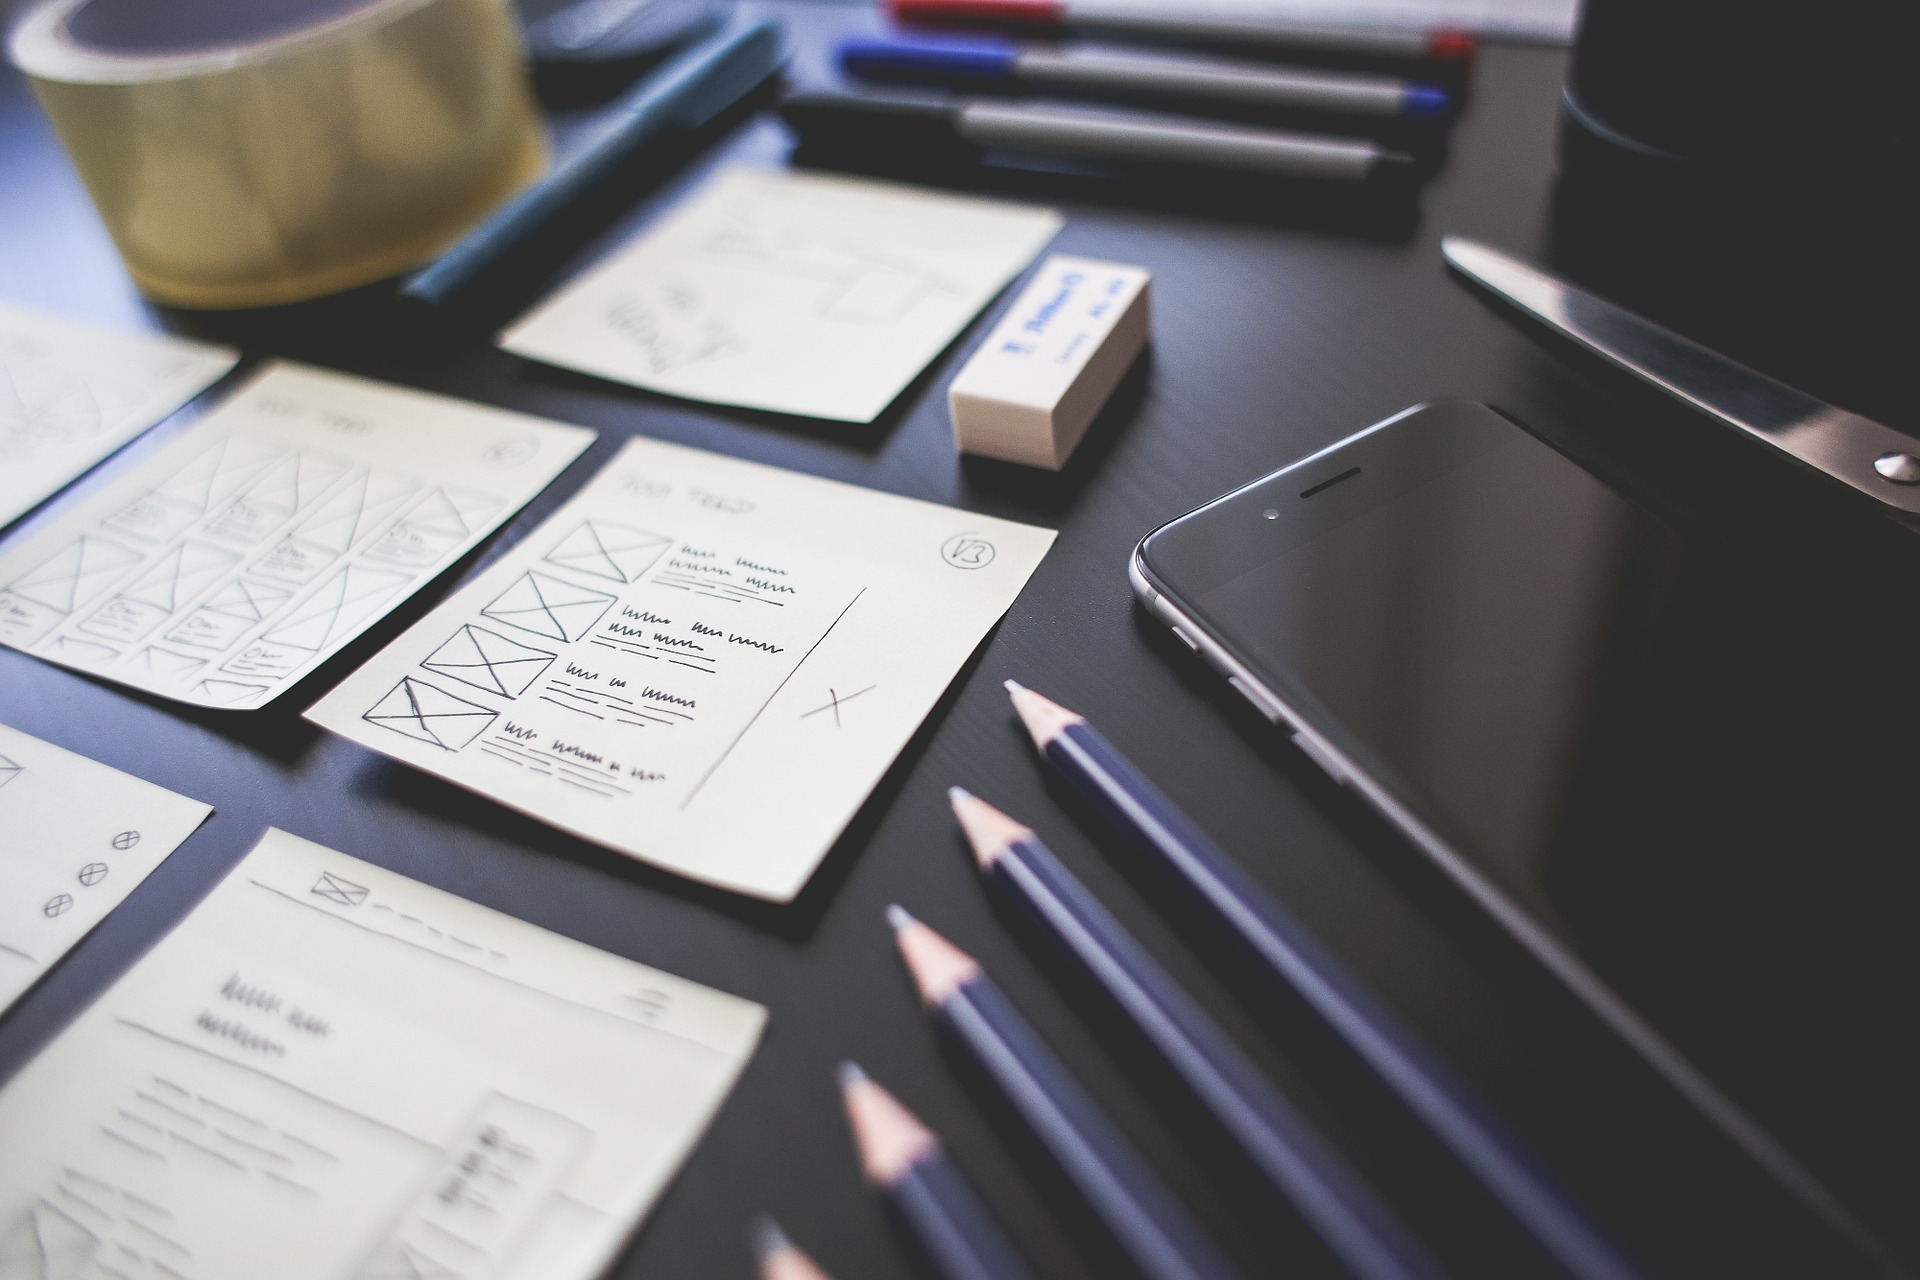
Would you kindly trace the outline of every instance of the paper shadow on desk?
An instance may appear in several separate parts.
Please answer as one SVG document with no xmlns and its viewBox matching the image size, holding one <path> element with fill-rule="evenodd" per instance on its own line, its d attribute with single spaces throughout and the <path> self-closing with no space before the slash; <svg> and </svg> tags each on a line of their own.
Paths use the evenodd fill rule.
<svg viewBox="0 0 1920 1280">
<path fill-rule="evenodd" d="M 1123 172 L 1070 161 L 991 155 L 981 162 L 934 155 L 920 158 L 859 148 L 834 148 L 808 143 L 791 153 L 793 166 L 844 172 L 977 194 L 990 194 L 1044 202 L 1098 202 L 1149 211 L 1315 231 L 1392 245 L 1411 241 L 1419 224 L 1419 187 L 1412 180 L 1380 186 L 1205 173 L 1187 169 Z"/>
</svg>

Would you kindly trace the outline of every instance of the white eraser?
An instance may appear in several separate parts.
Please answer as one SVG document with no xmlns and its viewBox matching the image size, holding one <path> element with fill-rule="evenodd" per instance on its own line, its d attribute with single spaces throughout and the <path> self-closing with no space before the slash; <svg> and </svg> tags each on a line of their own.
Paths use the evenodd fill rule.
<svg viewBox="0 0 1920 1280">
<path fill-rule="evenodd" d="M 956 376 L 948 392 L 957 448 L 963 452 L 1055 470 L 1063 467 L 1098 412 L 1148 340 L 1148 271 L 1133 266 L 1058 255 L 1048 258 L 999 324 Z"/>
</svg>

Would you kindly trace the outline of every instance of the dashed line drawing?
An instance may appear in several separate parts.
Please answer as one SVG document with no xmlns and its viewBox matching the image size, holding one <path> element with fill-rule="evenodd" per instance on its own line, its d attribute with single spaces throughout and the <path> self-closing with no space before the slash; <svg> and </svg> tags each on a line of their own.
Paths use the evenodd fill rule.
<svg viewBox="0 0 1920 1280">
<path fill-rule="evenodd" d="M 102 593 L 125 571 L 143 558 L 139 552 L 104 537 L 90 534 L 82 536 L 7 586 L 11 594 L 63 614 L 70 614 Z"/>
<path fill-rule="evenodd" d="M 548 563 L 595 577 L 625 584 L 637 582 L 673 543 L 669 537 L 608 521 L 591 519 L 584 521 L 544 557 Z"/>
<path fill-rule="evenodd" d="M 801 714 L 800 719 L 804 719 L 830 711 L 836 728 L 842 727 L 840 710 L 845 704 L 877 688 L 877 683 L 846 695 L 839 695 L 835 689 L 828 687 L 829 702 Z"/>
<path fill-rule="evenodd" d="M 567 643 L 576 642 L 585 636 L 613 604 L 616 597 L 596 590 L 577 586 L 538 571 L 528 571 L 481 611 L 482 616 L 533 634 Z"/>
<path fill-rule="evenodd" d="M 498 713 L 482 705 L 463 699 L 416 678 L 405 677 L 362 718 L 369 723 L 379 725 L 408 737 L 452 751 L 462 750 L 495 722 Z"/>
<path fill-rule="evenodd" d="M 543 674 L 557 657 L 553 652 L 533 647 L 473 624 L 463 624 L 458 632 L 420 663 L 423 669 L 484 691 L 509 698 L 518 698 Z"/>
</svg>

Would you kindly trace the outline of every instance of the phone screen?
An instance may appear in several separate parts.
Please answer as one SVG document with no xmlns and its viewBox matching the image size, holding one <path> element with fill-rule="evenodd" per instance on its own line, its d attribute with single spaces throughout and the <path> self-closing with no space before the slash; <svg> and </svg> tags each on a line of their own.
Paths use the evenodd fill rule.
<svg viewBox="0 0 1920 1280">
<path fill-rule="evenodd" d="M 1850 585 L 1783 569 L 1660 519 L 1483 406 L 1447 405 L 1414 413 L 1306 466 L 1255 484 L 1156 533 L 1142 550 L 1151 579 L 1279 696 L 1560 937 L 1665 1036 L 1751 1108 L 1833 1155 L 1916 1133 L 1911 1083 L 1920 1067 L 1908 1025 L 1920 983 L 1915 864 L 1920 861 L 1920 772 L 1914 610 L 1872 608 Z"/>
</svg>

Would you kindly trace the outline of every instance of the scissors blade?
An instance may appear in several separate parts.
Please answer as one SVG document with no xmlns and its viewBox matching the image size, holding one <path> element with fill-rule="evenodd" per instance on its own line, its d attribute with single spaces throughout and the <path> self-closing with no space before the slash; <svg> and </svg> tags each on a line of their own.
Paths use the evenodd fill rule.
<svg viewBox="0 0 1920 1280">
<path fill-rule="evenodd" d="M 1875 501 L 1884 513 L 1920 530 L 1920 441 L 1871 419 L 1834 407 L 1650 322 L 1644 318 L 1492 248 L 1466 238 L 1450 236 L 1443 239 L 1442 254 L 1453 268 L 1593 353 L 1669 395 L 1779 451 L 1805 467 Z"/>
</svg>

